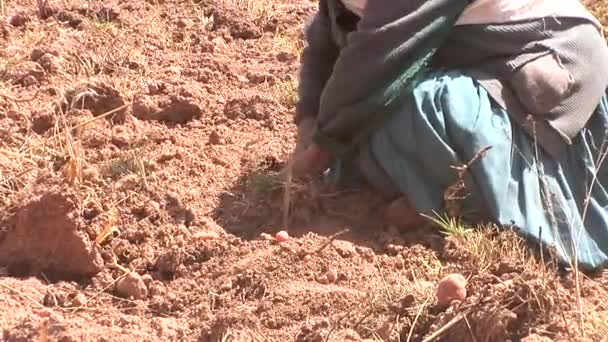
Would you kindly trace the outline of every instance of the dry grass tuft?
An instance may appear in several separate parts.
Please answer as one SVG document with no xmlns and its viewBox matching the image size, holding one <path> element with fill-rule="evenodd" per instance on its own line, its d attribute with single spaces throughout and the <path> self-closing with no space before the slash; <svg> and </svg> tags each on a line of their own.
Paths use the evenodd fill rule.
<svg viewBox="0 0 608 342">
<path fill-rule="evenodd" d="M 137 183 L 145 189 L 148 188 L 147 176 L 150 165 L 146 162 L 141 154 L 134 151 L 124 153 L 119 157 L 110 160 L 102 167 L 101 171 L 102 175 L 107 176 L 115 180 L 117 180 L 127 175 L 135 175 L 137 178 Z"/>
<path fill-rule="evenodd" d="M 279 81 L 272 85 L 266 85 L 263 87 L 267 88 L 269 93 L 273 94 L 273 98 L 277 99 L 277 101 L 283 105 L 288 108 L 293 108 L 296 104 L 298 99 L 297 86 L 297 81 L 292 79 L 283 81 Z"/>
</svg>

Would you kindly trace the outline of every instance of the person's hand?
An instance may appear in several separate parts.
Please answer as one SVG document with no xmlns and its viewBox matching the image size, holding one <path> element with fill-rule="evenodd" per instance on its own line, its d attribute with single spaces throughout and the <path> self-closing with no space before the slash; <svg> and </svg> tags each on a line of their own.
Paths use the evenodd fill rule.
<svg viewBox="0 0 608 342">
<path fill-rule="evenodd" d="M 292 171 L 295 176 L 301 176 L 318 172 L 329 166 L 331 159 L 331 155 L 316 144 L 312 143 L 312 137 L 314 132 L 315 124 L 316 123 L 314 117 L 305 117 L 299 122 L 298 129 L 296 146 L 292 156 L 293 160 Z"/>
<path fill-rule="evenodd" d="M 311 116 L 306 116 L 301 119 L 298 125 L 297 130 L 297 135 L 296 144 L 294 152 L 294 155 L 297 155 L 304 151 L 310 145 L 314 131 L 315 123 L 315 118 Z"/>
<path fill-rule="evenodd" d="M 301 176 L 318 173 L 329 167 L 331 160 L 331 154 L 315 143 L 311 143 L 305 150 L 297 154 L 294 154 L 292 168 L 293 174 L 297 176 Z"/>
</svg>

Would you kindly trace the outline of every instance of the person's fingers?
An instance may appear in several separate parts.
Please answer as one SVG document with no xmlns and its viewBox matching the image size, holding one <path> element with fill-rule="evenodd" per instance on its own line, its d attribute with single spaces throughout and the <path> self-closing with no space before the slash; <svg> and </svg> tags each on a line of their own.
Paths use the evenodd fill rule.
<svg viewBox="0 0 608 342">
<path fill-rule="evenodd" d="M 330 153 L 326 150 L 321 148 L 316 144 L 311 144 L 311 148 L 316 150 L 315 157 L 313 161 L 313 172 L 320 171 L 322 171 L 330 165 L 332 157 Z"/>
<path fill-rule="evenodd" d="M 306 117 L 301 120 L 298 126 L 297 137 L 295 151 L 296 154 L 304 150 L 309 146 L 311 142 L 314 129 L 315 121 L 312 117 Z"/>
<path fill-rule="evenodd" d="M 295 153 L 293 157 L 294 158 L 292 166 L 292 170 L 293 174 L 297 176 L 309 174 L 311 168 L 311 164 L 315 158 L 314 151 L 311 151 L 309 147 L 297 153 Z"/>
<path fill-rule="evenodd" d="M 293 168 L 293 173 L 296 175 L 304 175 L 313 173 L 321 171 L 324 168 L 328 166 L 331 160 L 331 155 L 326 151 L 321 148 L 316 144 L 312 144 L 305 150 L 298 154 L 294 155 Z"/>
</svg>

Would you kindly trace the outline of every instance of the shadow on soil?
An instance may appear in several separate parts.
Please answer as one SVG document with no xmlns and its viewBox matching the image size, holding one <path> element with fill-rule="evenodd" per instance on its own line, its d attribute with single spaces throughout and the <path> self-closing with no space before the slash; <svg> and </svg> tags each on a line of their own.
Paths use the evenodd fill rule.
<svg viewBox="0 0 608 342">
<path fill-rule="evenodd" d="M 386 202 L 377 195 L 367 190 L 339 193 L 324 190 L 320 182 L 312 181 L 305 183 L 294 181 L 290 195 L 290 211 L 288 228 L 283 226 L 284 196 L 283 184 L 278 173 L 285 165 L 277 160 L 268 159 L 249 172 L 242 175 L 232 188 L 221 195 L 219 205 L 211 214 L 213 219 L 228 232 L 247 240 L 256 239 L 263 233 L 273 234 L 281 230 L 287 230 L 291 236 L 297 237 L 313 233 L 333 239 L 347 240 L 357 245 L 370 248 L 377 252 L 385 252 L 387 244 L 397 244 L 405 246 L 421 245 L 439 251 L 443 248 L 445 242 L 442 235 L 434 228 L 426 226 L 406 231 L 400 231 L 386 224 L 381 216 Z"/>
</svg>

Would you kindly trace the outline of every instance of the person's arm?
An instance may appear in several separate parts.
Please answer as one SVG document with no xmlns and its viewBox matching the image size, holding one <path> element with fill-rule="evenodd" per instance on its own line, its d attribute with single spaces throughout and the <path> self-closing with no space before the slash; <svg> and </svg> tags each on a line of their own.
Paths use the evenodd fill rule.
<svg viewBox="0 0 608 342">
<path fill-rule="evenodd" d="M 469 3 L 469 0 L 407 0 L 378 1 L 370 0 L 367 4 L 357 30 L 349 35 L 347 47 L 342 49 L 333 69 L 332 75 L 325 86 L 321 99 L 314 141 L 337 156 L 348 153 L 379 120 L 394 112 L 402 105 L 403 97 L 423 71 L 427 63 L 448 35 L 456 21 Z"/>
<path fill-rule="evenodd" d="M 319 109 L 321 94 L 332 72 L 336 60 L 339 54 L 339 49 L 332 37 L 331 25 L 326 0 L 320 0 L 318 11 L 306 27 L 305 34 L 307 45 L 304 49 L 299 73 L 298 100 L 296 107 L 295 122 L 297 124 L 305 117 L 316 118 Z"/>
</svg>

